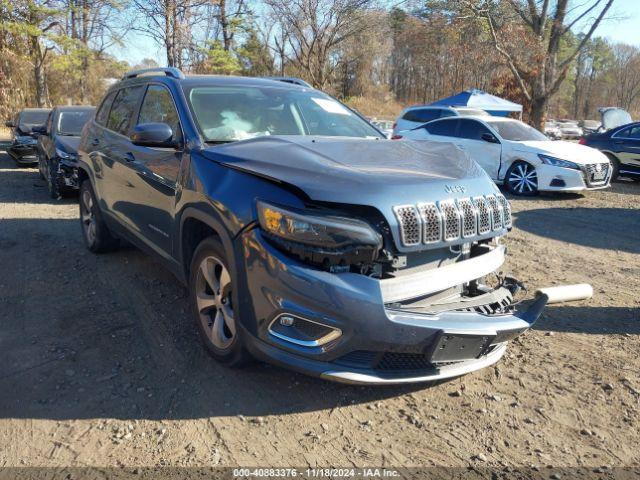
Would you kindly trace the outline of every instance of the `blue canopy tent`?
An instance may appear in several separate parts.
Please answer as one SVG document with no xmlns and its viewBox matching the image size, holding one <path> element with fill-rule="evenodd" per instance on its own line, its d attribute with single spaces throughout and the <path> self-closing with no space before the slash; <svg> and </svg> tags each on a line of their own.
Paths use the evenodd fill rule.
<svg viewBox="0 0 640 480">
<path fill-rule="evenodd" d="M 477 89 L 472 89 L 463 91 L 455 95 L 431 103 L 432 106 L 468 107 L 481 109 L 487 111 L 490 115 L 507 117 L 510 113 L 518 113 L 521 118 L 523 109 L 522 105 L 506 100 Z"/>
</svg>

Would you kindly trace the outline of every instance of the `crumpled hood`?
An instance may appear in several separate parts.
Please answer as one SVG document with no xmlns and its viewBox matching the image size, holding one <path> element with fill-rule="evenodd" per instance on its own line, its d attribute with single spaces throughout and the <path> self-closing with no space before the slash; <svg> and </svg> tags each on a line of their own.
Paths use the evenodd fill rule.
<svg viewBox="0 0 640 480">
<path fill-rule="evenodd" d="M 57 136 L 55 142 L 56 140 L 56 147 L 68 153 L 73 154 L 77 154 L 77 152 L 80 140 L 80 136 Z"/>
<path fill-rule="evenodd" d="M 526 142 L 518 142 L 519 146 L 514 150 L 532 153 L 536 153 L 544 154 L 573 162 L 578 164 L 601 163 L 608 161 L 607 157 L 596 149 L 576 143 L 561 141 L 528 141 Z"/>
<path fill-rule="evenodd" d="M 494 193 L 497 188 L 479 165 L 451 143 L 379 140 L 369 139 L 303 136 L 266 136 L 209 148 L 204 152 L 208 157 L 230 167 L 290 184 L 300 189 L 313 200 L 375 206 L 386 215 L 394 205 Z"/>
</svg>

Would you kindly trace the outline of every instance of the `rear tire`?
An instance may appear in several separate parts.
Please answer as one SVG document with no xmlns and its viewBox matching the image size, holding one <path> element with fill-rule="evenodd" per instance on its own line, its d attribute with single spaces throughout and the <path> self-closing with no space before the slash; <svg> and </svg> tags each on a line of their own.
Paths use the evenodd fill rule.
<svg viewBox="0 0 640 480">
<path fill-rule="evenodd" d="M 90 181 L 88 179 L 83 181 L 80 187 L 79 203 L 80 211 L 80 219 L 84 242 L 87 248 L 94 253 L 102 253 L 111 251 L 117 248 L 119 244 L 118 239 L 112 234 L 104 221 L 102 214 L 99 207 Z"/>
<path fill-rule="evenodd" d="M 189 295 L 191 310 L 203 343 L 208 353 L 219 362 L 230 367 L 240 367 L 246 365 L 252 358 L 245 348 L 242 339 L 242 330 L 239 323 L 239 313 L 233 304 L 233 293 L 235 286 L 235 276 L 229 266 L 223 246 L 217 238 L 210 237 L 203 240 L 198 246 L 193 256 L 190 268 Z"/>
<path fill-rule="evenodd" d="M 55 167 L 52 162 L 46 162 L 46 178 L 49 195 L 52 199 L 57 199 L 63 196 L 63 192 L 59 185 L 58 175 Z"/>
<path fill-rule="evenodd" d="M 505 187 L 511 194 L 521 196 L 533 196 L 538 194 L 538 180 L 536 171 L 534 166 L 524 161 L 515 161 L 509 168 L 506 173 L 504 181 Z"/>
</svg>

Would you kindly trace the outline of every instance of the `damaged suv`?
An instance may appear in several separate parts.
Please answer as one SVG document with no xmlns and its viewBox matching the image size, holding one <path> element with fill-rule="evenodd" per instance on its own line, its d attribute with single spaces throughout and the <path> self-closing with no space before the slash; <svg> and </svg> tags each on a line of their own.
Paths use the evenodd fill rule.
<svg viewBox="0 0 640 480">
<path fill-rule="evenodd" d="M 112 250 L 123 237 L 155 255 L 188 287 L 193 316 L 208 351 L 219 361 L 235 367 L 254 357 L 326 379 L 354 383 L 396 383 L 437 380 L 461 375 L 495 363 L 504 354 L 507 342 L 528 329 L 545 307 L 544 295 L 520 312 L 513 305 L 519 282 L 497 274 L 506 257 L 500 239 L 511 227 L 511 206 L 480 167 L 452 145 L 389 141 L 363 118 L 329 96 L 308 87 L 267 79 L 184 75 L 174 68 L 131 72 L 110 90 L 84 132 L 79 146 L 80 210 L 85 245 L 94 253 Z"/>
</svg>

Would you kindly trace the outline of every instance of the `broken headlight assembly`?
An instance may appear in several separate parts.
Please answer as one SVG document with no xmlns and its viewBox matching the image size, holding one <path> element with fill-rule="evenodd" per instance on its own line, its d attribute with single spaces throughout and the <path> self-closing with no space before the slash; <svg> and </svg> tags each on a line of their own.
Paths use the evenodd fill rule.
<svg viewBox="0 0 640 480">
<path fill-rule="evenodd" d="M 306 262 L 337 272 L 354 264 L 370 263 L 376 260 L 383 243 L 382 236 L 367 223 L 361 220 L 273 205 L 259 200 L 257 206 L 259 224 L 269 240 L 282 250 Z"/>
</svg>

